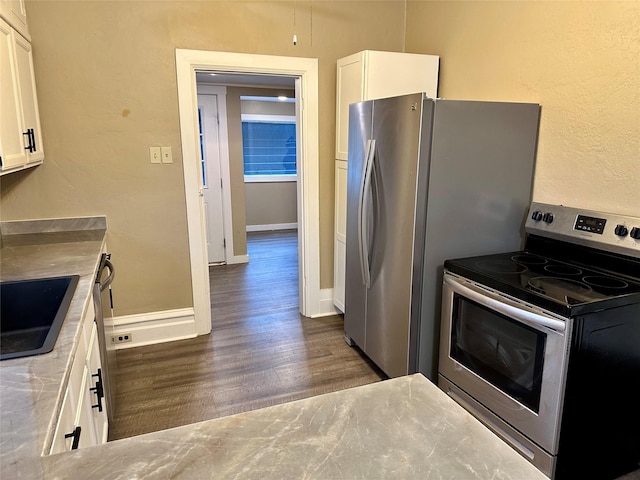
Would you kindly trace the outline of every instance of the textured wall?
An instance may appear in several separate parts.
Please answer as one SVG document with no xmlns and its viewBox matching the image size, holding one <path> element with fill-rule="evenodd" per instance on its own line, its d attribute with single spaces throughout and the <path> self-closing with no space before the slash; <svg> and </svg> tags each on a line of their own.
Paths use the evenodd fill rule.
<svg viewBox="0 0 640 480">
<path fill-rule="evenodd" d="M 448 98 L 538 102 L 542 105 L 539 146 L 533 196 L 535 200 L 640 216 L 640 2 L 529 1 L 525 2 L 410 2 L 408 4 L 406 46 L 408 52 L 437 54 L 441 57 L 439 95 Z"/>
<path fill-rule="evenodd" d="M 175 66 L 175 48 L 319 58 L 319 155 L 321 288 L 330 288 L 333 282 L 333 184 L 335 121 L 335 60 L 363 49 L 402 50 L 404 8 L 402 2 L 318 1 L 186 1 L 27 1 L 46 158 L 44 165 L 31 170 L 2 177 L 0 182 L 3 220 L 105 214 L 108 220 L 108 244 L 119 270 L 113 290 L 117 300 L 115 315 L 123 315 L 192 306 Z M 147 148 L 153 144 L 173 147 L 174 165 L 150 165 Z M 299 44 L 293 47 L 294 20 Z"/>
</svg>

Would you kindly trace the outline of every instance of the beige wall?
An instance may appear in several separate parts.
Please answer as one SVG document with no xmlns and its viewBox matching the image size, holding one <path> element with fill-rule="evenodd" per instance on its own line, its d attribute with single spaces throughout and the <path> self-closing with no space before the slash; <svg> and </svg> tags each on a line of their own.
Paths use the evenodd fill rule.
<svg viewBox="0 0 640 480">
<path fill-rule="evenodd" d="M 146 1 L 27 1 L 27 13 L 31 31 L 45 153 L 45 164 L 29 171 L 4 176 L 0 182 L 3 220 L 105 214 L 108 220 L 108 244 L 119 272 L 114 285 L 116 316 L 192 306 L 175 66 L 175 48 L 319 58 L 320 218 L 321 288 L 331 288 L 333 281 L 333 180 L 335 121 L 335 60 L 363 49 L 402 50 L 404 15 L 403 2 L 319 1 L 210 1 L 206 2 Z M 172 146 L 174 163 L 170 165 L 150 165 L 147 148 L 152 145 Z M 292 45 L 294 7 L 298 45 Z"/>
<path fill-rule="evenodd" d="M 246 221 L 248 226 L 261 225 L 286 224 L 297 223 L 297 182 L 269 182 L 267 183 L 245 183 Z"/>
<path fill-rule="evenodd" d="M 535 200 L 640 216 L 640 2 L 570 2 L 566 1 L 484 2 L 409 2 L 407 9 L 406 51 L 440 55 L 439 96 L 447 98 L 538 102 L 542 105 L 539 146 L 533 196 Z"/>
</svg>

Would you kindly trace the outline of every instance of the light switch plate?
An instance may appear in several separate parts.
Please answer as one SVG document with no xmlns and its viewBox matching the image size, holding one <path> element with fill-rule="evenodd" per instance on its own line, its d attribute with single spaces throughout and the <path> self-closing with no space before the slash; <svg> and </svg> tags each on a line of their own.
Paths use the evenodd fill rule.
<svg viewBox="0 0 640 480">
<path fill-rule="evenodd" d="M 161 147 L 161 151 L 162 163 L 173 163 L 172 156 L 172 151 L 171 147 Z"/>
<path fill-rule="evenodd" d="M 158 164 L 162 163 L 161 154 L 161 147 L 149 147 L 149 151 L 150 161 L 153 164 Z"/>
</svg>

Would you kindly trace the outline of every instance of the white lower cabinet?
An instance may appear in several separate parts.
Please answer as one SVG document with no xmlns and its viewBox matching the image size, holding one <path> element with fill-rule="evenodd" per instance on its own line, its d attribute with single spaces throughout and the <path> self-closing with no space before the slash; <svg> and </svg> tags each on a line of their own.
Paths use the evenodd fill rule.
<svg viewBox="0 0 640 480">
<path fill-rule="evenodd" d="M 71 450 L 71 446 L 73 441 L 71 437 L 75 434 L 76 422 L 76 410 L 72 404 L 72 396 L 69 389 L 67 388 L 64 397 L 61 411 L 58 420 L 53 440 L 52 446 L 50 450 L 51 454 L 64 452 Z M 66 435 L 70 433 L 70 437 Z"/>
<path fill-rule="evenodd" d="M 106 443 L 108 432 L 107 410 L 102 385 L 102 370 L 93 302 L 91 299 L 89 307 L 82 321 L 82 332 L 72 366 L 54 436 L 50 452 L 52 454 L 59 453 L 85 447 Z"/>
<path fill-rule="evenodd" d="M 91 392 L 91 422 L 95 431 L 95 440 L 97 444 L 106 443 L 108 432 L 108 421 L 106 400 L 103 389 L 104 385 L 102 375 L 102 370 L 97 331 L 97 325 L 93 321 L 91 337 L 88 350 L 87 360 L 89 388 Z"/>
</svg>

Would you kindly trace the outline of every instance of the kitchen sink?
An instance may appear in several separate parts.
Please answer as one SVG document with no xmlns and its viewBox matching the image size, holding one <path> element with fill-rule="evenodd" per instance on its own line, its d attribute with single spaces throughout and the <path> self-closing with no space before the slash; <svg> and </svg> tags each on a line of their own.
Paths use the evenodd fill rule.
<svg viewBox="0 0 640 480">
<path fill-rule="evenodd" d="M 11 359 L 47 353 L 52 351 L 67 313 L 79 279 L 78 275 L 7 282 L 0 282 L 0 360 Z"/>
</svg>

